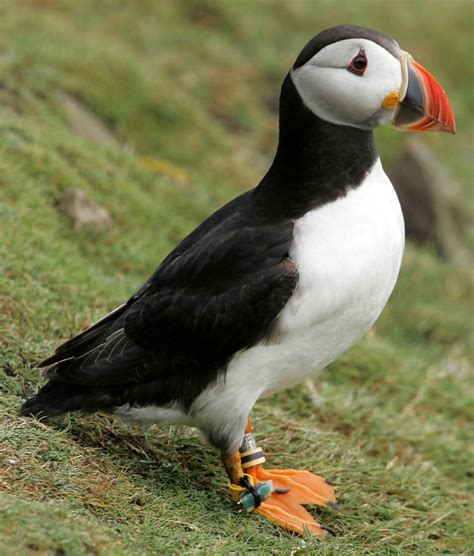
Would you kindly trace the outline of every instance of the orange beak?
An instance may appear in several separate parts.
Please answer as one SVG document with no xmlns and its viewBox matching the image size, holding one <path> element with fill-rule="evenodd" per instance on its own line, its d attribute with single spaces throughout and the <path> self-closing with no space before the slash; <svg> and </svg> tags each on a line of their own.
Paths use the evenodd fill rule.
<svg viewBox="0 0 474 556">
<path fill-rule="evenodd" d="M 398 128 L 404 130 L 429 131 L 443 131 L 455 134 L 455 121 L 453 111 L 446 94 L 437 80 L 408 54 L 404 53 L 401 60 L 402 70 L 402 86 L 398 108 L 393 121 L 393 125 Z"/>
</svg>

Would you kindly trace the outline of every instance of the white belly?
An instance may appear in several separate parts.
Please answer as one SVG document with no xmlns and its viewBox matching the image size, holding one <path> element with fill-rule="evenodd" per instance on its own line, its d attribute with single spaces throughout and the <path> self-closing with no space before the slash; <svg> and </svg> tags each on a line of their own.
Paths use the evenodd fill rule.
<svg viewBox="0 0 474 556">
<path fill-rule="evenodd" d="M 259 397 L 299 382 L 312 371 L 322 369 L 357 341 L 375 322 L 385 305 L 396 282 L 404 249 L 404 223 L 397 195 L 378 160 L 362 185 L 351 191 L 343 198 L 308 213 L 295 223 L 294 241 L 290 253 L 299 270 L 299 284 L 294 294 L 280 315 L 276 331 L 271 341 L 238 353 L 230 362 L 224 379 L 202 394 L 194 404 L 196 417 L 202 408 L 205 414 L 231 415 L 250 408 Z"/>
</svg>

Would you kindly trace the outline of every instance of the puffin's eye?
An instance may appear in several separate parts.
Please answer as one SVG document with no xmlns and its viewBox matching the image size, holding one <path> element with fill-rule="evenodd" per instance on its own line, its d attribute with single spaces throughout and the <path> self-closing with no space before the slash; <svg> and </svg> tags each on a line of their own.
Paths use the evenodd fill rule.
<svg viewBox="0 0 474 556">
<path fill-rule="evenodd" d="M 367 59 L 363 50 L 361 50 L 352 60 L 350 64 L 347 68 L 348 70 L 357 75 L 362 76 L 366 69 L 368 64 Z"/>
</svg>

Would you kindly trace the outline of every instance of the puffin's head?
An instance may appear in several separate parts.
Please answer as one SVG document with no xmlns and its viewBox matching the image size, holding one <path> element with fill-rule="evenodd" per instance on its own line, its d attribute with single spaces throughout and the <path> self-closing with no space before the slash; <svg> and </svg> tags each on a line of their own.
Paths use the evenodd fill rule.
<svg viewBox="0 0 474 556">
<path fill-rule="evenodd" d="M 290 74 L 294 84 L 305 105 L 318 117 L 331 123 L 363 129 L 372 129 L 390 121 L 399 129 L 407 130 L 456 132 L 453 112 L 446 95 L 437 81 L 407 53 L 403 51 L 393 39 L 374 30 L 355 26 L 338 26 L 323 31 L 314 37 L 303 49 L 296 60 Z"/>
</svg>

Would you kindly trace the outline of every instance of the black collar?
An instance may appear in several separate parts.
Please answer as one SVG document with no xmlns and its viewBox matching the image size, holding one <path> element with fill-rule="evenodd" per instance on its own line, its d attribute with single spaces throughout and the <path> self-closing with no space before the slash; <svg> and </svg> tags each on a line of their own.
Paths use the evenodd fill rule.
<svg viewBox="0 0 474 556">
<path fill-rule="evenodd" d="M 375 162 L 377 154 L 372 131 L 337 125 L 324 121 L 311 112 L 304 104 L 295 87 L 289 73 L 283 82 L 280 99 L 280 132 L 278 148 L 272 165 L 254 192 L 256 203 L 275 216 L 298 218 L 310 210 L 344 196 L 348 190 L 360 185 Z"/>
</svg>

